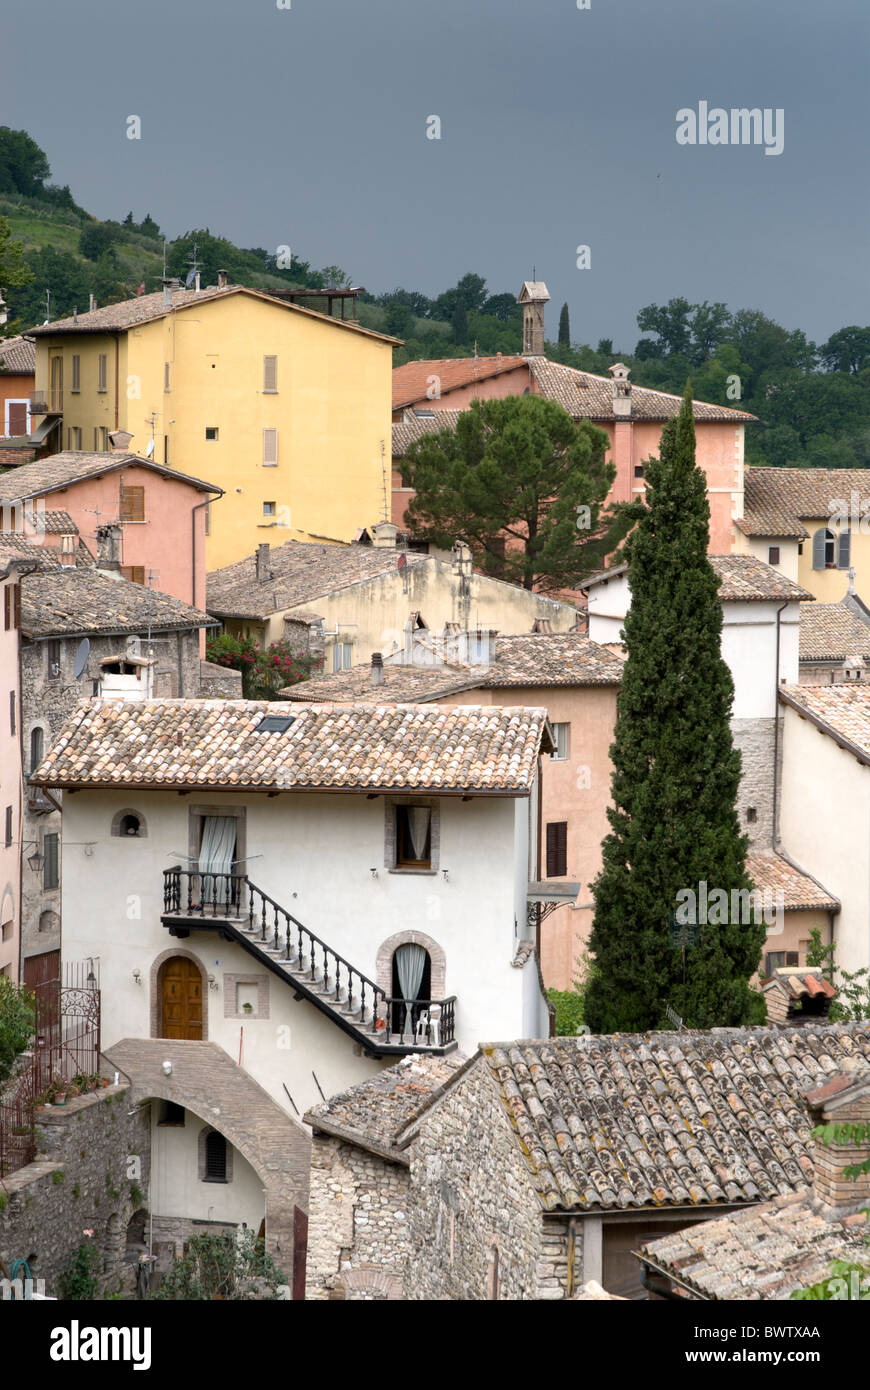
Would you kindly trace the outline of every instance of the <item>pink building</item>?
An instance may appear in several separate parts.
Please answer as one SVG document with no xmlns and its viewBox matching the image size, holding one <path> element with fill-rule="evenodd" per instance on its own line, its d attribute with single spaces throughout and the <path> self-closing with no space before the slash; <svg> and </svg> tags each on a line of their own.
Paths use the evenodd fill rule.
<svg viewBox="0 0 870 1390">
<path fill-rule="evenodd" d="M 421 434 L 455 424 L 456 412 L 467 409 L 473 400 L 537 393 L 557 402 L 577 421 L 587 419 L 607 432 L 616 476 L 610 499 L 624 502 L 644 492 L 644 461 L 658 452 L 662 424 L 679 413 L 680 397 L 631 384 L 628 369 L 619 362 L 610 368 L 610 379 L 548 361 L 544 354 L 544 305 L 550 298 L 543 282 L 525 282 L 518 300 L 524 307 L 524 350 L 522 356 L 413 361 L 393 370 L 393 521 L 403 527 L 405 510 L 413 494 L 402 482 L 402 460 L 409 444 Z M 737 544 L 735 518 L 743 514 L 744 426 L 756 418 L 742 411 L 698 401 L 694 403 L 698 463 L 706 475 L 711 516 L 710 553 L 729 553 Z"/>
<path fill-rule="evenodd" d="M 2 608 L 0 631 L 0 698 L 5 715 L 0 722 L 0 974 L 16 982 L 19 978 L 22 796 L 23 785 L 19 730 L 20 720 L 19 648 L 21 603 L 20 574 L 33 566 L 14 549 L 0 544 L 0 604 Z"/>
<path fill-rule="evenodd" d="M 54 524 L 47 519 L 65 513 L 102 567 L 117 570 L 124 577 L 203 609 L 205 604 L 205 542 L 210 502 L 223 496 L 222 489 L 128 451 L 129 435 L 116 433 L 112 452 L 67 451 L 34 460 L 0 476 L 0 506 L 3 510 L 2 530 L 45 531 L 43 543 L 54 544 Z M 73 548 L 71 539 L 61 542 Z"/>
</svg>

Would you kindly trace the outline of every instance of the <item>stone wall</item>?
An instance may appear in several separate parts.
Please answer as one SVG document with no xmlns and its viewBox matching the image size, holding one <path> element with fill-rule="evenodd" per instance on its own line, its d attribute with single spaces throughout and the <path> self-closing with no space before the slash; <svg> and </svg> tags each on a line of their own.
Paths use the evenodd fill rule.
<svg viewBox="0 0 870 1390">
<path fill-rule="evenodd" d="M 59 1282 L 80 1243 L 88 1240 L 103 1253 L 103 1292 L 133 1291 L 136 1268 L 124 1261 L 127 1228 L 132 1216 L 146 1205 L 150 1176 L 150 1112 L 147 1106 L 133 1114 L 128 1085 L 112 1086 L 73 1100 L 62 1106 L 37 1111 L 38 1154 L 35 1162 L 9 1175 L 0 1186 L 0 1257 L 8 1269 L 13 1260 L 28 1259 L 34 1279 L 43 1279 L 47 1295 L 60 1296 Z M 93 1237 L 84 1236 L 84 1230 L 93 1230 Z M 138 1167 L 128 1161 L 138 1158 Z"/>
<path fill-rule="evenodd" d="M 538 1198 L 485 1062 L 482 1058 L 421 1118 L 419 1133 L 411 1145 L 410 1222 L 410 1254 L 406 1286 L 409 1299 L 478 1301 L 492 1298 L 495 1267 L 498 1274 L 497 1298 L 507 1300 L 554 1300 L 564 1297 L 566 1250 L 563 1225 L 544 1225 Z M 582 1232 L 578 1231 L 574 1265 L 578 1279 L 582 1270 Z"/>
<path fill-rule="evenodd" d="M 10 466 L 21 465 L 32 461 L 36 456 L 36 449 L 32 447 L 16 447 L 0 447 L 0 468 L 6 468 Z"/>
<path fill-rule="evenodd" d="M 204 699 L 243 699 L 242 676 L 241 671 L 204 660 L 200 664 L 200 697 Z"/>
<path fill-rule="evenodd" d="M 773 811 L 773 774 L 775 727 L 773 718 L 731 720 L 733 742 L 742 754 L 742 773 L 737 802 L 740 830 L 750 837 L 750 847 L 761 850 L 771 848 L 774 842 Z M 782 751 L 783 720 L 779 719 L 779 761 L 781 766 Z M 755 808 L 755 820 L 746 819 L 749 808 Z"/>
<path fill-rule="evenodd" d="M 407 1255 L 409 1171 L 404 1164 L 391 1161 L 328 1134 L 315 1132 L 312 1142 L 306 1289 L 306 1299 L 402 1299 Z"/>
</svg>

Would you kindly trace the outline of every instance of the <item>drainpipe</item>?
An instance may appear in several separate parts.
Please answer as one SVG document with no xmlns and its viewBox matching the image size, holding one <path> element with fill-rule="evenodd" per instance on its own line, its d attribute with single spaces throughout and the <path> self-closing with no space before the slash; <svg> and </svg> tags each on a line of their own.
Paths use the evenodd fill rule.
<svg viewBox="0 0 870 1390">
<path fill-rule="evenodd" d="M 211 501 L 218 500 L 220 496 L 225 495 L 224 490 L 214 489 L 214 496 L 210 496 L 203 502 L 194 505 L 191 512 L 192 526 L 192 605 L 197 607 L 196 580 L 196 556 L 197 552 L 196 539 L 196 520 L 195 513 L 209 505 Z"/>
<path fill-rule="evenodd" d="M 119 336 L 116 332 L 114 339 L 114 429 L 118 431 L 119 425 Z"/>
<path fill-rule="evenodd" d="M 565 1294 L 566 1299 L 570 1299 L 573 1295 L 575 1287 L 576 1232 L 576 1220 L 572 1218 L 568 1222 L 567 1243 L 567 1270 Z"/>
<path fill-rule="evenodd" d="M 781 614 L 788 605 L 788 600 L 781 605 L 776 614 L 776 667 L 774 701 L 774 757 L 773 762 L 772 831 L 771 844 L 775 851 L 777 842 L 777 814 L 778 806 L 777 783 L 777 775 L 779 740 L 779 713 L 778 694 L 780 679 L 780 660 Z"/>
</svg>

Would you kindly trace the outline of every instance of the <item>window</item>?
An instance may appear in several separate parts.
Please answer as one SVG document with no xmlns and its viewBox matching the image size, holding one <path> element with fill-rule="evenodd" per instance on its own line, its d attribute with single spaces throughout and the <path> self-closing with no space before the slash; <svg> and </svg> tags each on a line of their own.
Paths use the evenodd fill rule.
<svg viewBox="0 0 870 1390">
<path fill-rule="evenodd" d="M 748 806 L 746 812 L 746 819 L 748 823 L 755 823 L 757 820 L 757 809 L 753 806 Z"/>
<path fill-rule="evenodd" d="M 122 817 L 120 825 L 120 835 L 130 837 L 140 835 L 141 823 L 138 816 L 133 813 L 128 813 Z"/>
<path fill-rule="evenodd" d="M 82 429 L 79 427 L 73 427 L 71 431 L 72 439 L 72 449 L 76 451 L 81 451 L 82 447 Z"/>
<path fill-rule="evenodd" d="M 13 737 L 16 733 L 16 698 L 15 691 L 10 691 L 10 732 Z"/>
<path fill-rule="evenodd" d="M 6 400 L 6 435 L 11 437 L 27 435 L 29 431 L 29 404 L 27 400 Z"/>
<path fill-rule="evenodd" d="M 205 1147 L 205 1171 L 202 1181 L 227 1183 L 227 1144 L 224 1136 L 213 1130 L 206 1136 Z"/>
<path fill-rule="evenodd" d="M 799 956 L 798 952 L 790 952 L 780 951 L 766 953 L 766 974 L 771 977 L 778 968 L 794 967 L 798 967 L 799 963 Z"/>
<path fill-rule="evenodd" d="M 850 531 L 842 531 L 837 535 L 827 528 L 821 528 L 813 534 L 813 550 L 812 569 L 817 570 L 832 568 L 847 569 L 850 563 L 851 535 Z"/>
<path fill-rule="evenodd" d="M 107 354 L 99 354 L 98 359 L 98 384 L 97 389 L 99 393 L 105 393 L 107 390 Z"/>
<path fill-rule="evenodd" d="M 567 723 L 554 723 L 551 725 L 556 745 L 556 749 L 551 755 L 551 759 L 559 761 L 567 760 L 569 753 L 569 731 L 570 725 Z"/>
<path fill-rule="evenodd" d="M 263 517 L 274 517 L 276 513 L 276 503 L 273 501 L 263 501 Z"/>
<path fill-rule="evenodd" d="M 11 805 L 6 807 L 5 814 L 5 846 L 8 847 L 12 845 L 13 839 L 13 808 Z"/>
<path fill-rule="evenodd" d="M 396 823 L 396 868 L 430 869 L 432 865 L 431 844 L 431 809 L 427 806 L 408 804 L 400 804 L 395 807 Z"/>
<path fill-rule="evenodd" d="M 263 359 L 263 392 L 271 394 L 277 393 L 277 356 L 266 355 Z"/>
<path fill-rule="evenodd" d="M 546 878 L 562 877 L 567 874 L 567 822 L 555 822 L 546 824 Z"/>
<path fill-rule="evenodd" d="M 212 442 L 218 440 L 219 432 L 218 427 L 205 427 L 205 439 Z"/>
<path fill-rule="evenodd" d="M 120 491 L 120 522 L 141 522 L 145 520 L 144 496 L 144 486 L 129 487 L 122 485 Z"/>
<path fill-rule="evenodd" d="M 47 890 L 59 888 L 58 833 L 53 833 L 44 835 L 43 846 L 43 851 L 45 858 L 43 873 L 43 887 Z"/>
<path fill-rule="evenodd" d="M 134 583 L 145 585 L 145 566 L 122 566 L 121 571 L 122 577 Z"/>
<path fill-rule="evenodd" d="M 164 362 L 164 392 L 169 392 L 171 388 L 170 383 L 170 362 Z"/>
<path fill-rule="evenodd" d="M 768 562 L 772 567 L 780 564 L 780 546 L 770 546 L 768 549 Z"/>
<path fill-rule="evenodd" d="M 108 428 L 105 426 L 101 426 L 99 430 L 99 451 L 104 452 L 108 451 Z"/>
<path fill-rule="evenodd" d="M 74 393 L 80 393 L 80 357 L 77 353 L 72 356 L 72 378 L 71 391 Z"/>
<path fill-rule="evenodd" d="M 278 432 L 276 428 L 263 428 L 263 466 L 277 466 L 278 460 Z"/>
<path fill-rule="evenodd" d="M 47 675 L 48 679 L 59 679 L 61 674 L 61 649 L 59 640 L 51 640 L 46 643 L 47 659 Z"/>
<path fill-rule="evenodd" d="M 31 731 L 30 740 L 30 773 L 32 773 L 39 765 L 43 759 L 44 753 L 44 732 L 42 728 L 38 726 Z"/>
<path fill-rule="evenodd" d="M 634 466 L 634 476 L 637 480 L 645 477 L 644 465 L 640 464 Z"/>
<path fill-rule="evenodd" d="M 333 658 L 332 667 L 333 672 L 341 671 L 343 669 L 349 669 L 351 665 L 352 649 L 352 644 L 348 642 L 335 642 L 332 647 L 332 654 Z"/>
<path fill-rule="evenodd" d="M 144 816 L 134 808 L 123 808 L 115 813 L 112 818 L 110 832 L 113 837 L 131 837 L 146 838 L 148 834 L 147 827 Z"/>
<path fill-rule="evenodd" d="M 53 412 L 62 412 L 63 408 L 63 358 L 59 356 L 52 356 L 50 363 L 50 407 Z"/>
</svg>

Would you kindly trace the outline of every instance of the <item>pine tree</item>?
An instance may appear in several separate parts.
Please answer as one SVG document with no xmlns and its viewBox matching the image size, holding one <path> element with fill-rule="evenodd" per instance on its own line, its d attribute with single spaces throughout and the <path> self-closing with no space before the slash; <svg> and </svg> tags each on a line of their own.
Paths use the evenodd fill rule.
<svg viewBox="0 0 870 1390">
<path fill-rule="evenodd" d="M 700 897 L 699 884 L 727 893 L 752 887 L 745 870 L 746 837 L 741 835 L 735 805 L 742 764 L 733 746 L 729 722 L 734 682 L 720 651 L 722 619 L 718 579 L 707 557 L 709 514 L 704 473 L 695 465 L 695 437 L 689 387 L 678 418 L 664 425 L 659 458 L 648 461 L 646 499 L 636 507 L 637 524 L 626 546 L 631 578 L 631 606 L 623 628 L 628 653 L 617 707 L 608 834 L 603 843 L 603 867 L 593 886 L 595 914 L 590 943 L 596 965 L 586 998 L 585 1019 L 594 1032 L 642 1031 L 667 1025 L 667 1005 L 694 1029 L 762 1021 L 764 1003 L 747 982 L 758 966 L 766 931 L 764 923 L 732 921 L 714 903 L 709 922 L 688 928 L 687 983 L 684 997 L 682 949 L 674 945 L 673 915 L 686 900 L 677 894 L 690 889 Z"/>
<path fill-rule="evenodd" d="M 558 342 L 559 346 L 570 347 L 570 334 L 569 311 L 567 302 L 561 307 L 558 335 Z"/>
</svg>

